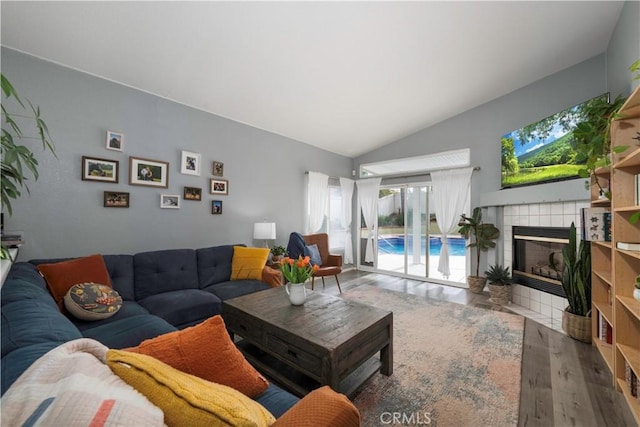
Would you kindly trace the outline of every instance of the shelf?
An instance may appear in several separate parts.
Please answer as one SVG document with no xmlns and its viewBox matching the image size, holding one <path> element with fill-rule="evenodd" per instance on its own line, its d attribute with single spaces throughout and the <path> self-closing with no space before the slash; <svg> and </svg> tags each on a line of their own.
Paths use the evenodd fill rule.
<svg viewBox="0 0 640 427">
<path fill-rule="evenodd" d="M 613 165 L 613 169 L 635 168 L 640 166 L 640 148 L 635 148 L 631 147 L 627 150 L 634 150 L 627 153 L 625 152 L 620 155 L 624 155 L 624 158 Z"/>
<path fill-rule="evenodd" d="M 636 374 L 636 376 L 640 376 L 640 350 L 627 345 L 622 344 L 618 344 L 617 347 L 624 359 L 629 364 L 631 368 Z"/>
<path fill-rule="evenodd" d="M 634 206 L 628 206 L 619 208 L 615 208 L 613 211 L 616 213 L 625 213 L 630 212 L 628 213 L 633 213 L 637 211 L 640 211 L 640 206 L 636 205 Z"/>
<path fill-rule="evenodd" d="M 603 304 L 595 302 L 598 309 L 602 315 L 609 324 L 609 325 L 613 325 L 613 313 L 612 306 L 607 304 L 601 305 Z"/>
<path fill-rule="evenodd" d="M 612 248 L 612 243 L 609 241 L 591 241 L 591 244 L 599 246 L 610 249 Z"/>
<path fill-rule="evenodd" d="M 640 425 L 640 401 L 636 397 L 632 396 L 628 386 L 624 379 L 617 379 L 618 385 L 624 396 L 627 402 L 636 421 L 636 423 Z"/>
<path fill-rule="evenodd" d="M 591 203 L 592 207 L 610 207 L 611 205 L 611 200 L 607 199 L 598 199 L 596 200 L 592 200 Z"/>
<path fill-rule="evenodd" d="M 626 309 L 629 313 L 635 317 L 640 322 L 640 302 L 631 297 L 624 296 L 618 295 L 616 298 Z"/>
<path fill-rule="evenodd" d="M 610 370 L 613 372 L 614 368 L 614 357 L 613 346 L 597 338 L 593 338 L 592 342 L 593 342 L 605 361 Z"/>
<path fill-rule="evenodd" d="M 640 251 L 632 251 L 628 250 L 616 249 L 616 252 L 620 254 L 634 258 L 640 259 Z"/>
<path fill-rule="evenodd" d="M 593 274 L 597 276 L 604 282 L 611 287 L 613 283 L 612 281 L 611 272 L 609 271 L 599 271 L 594 269 Z"/>
</svg>

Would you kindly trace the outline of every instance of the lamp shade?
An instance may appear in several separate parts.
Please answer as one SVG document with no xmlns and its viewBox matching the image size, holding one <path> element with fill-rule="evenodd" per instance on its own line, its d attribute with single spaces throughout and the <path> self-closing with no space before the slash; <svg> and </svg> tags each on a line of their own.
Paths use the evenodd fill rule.
<svg viewBox="0 0 640 427">
<path fill-rule="evenodd" d="M 262 222 L 260 223 L 255 223 L 254 225 L 253 238 L 257 240 L 276 240 L 276 224 L 271 222 L 272 223 L 266 222 Z"/>
</svg>

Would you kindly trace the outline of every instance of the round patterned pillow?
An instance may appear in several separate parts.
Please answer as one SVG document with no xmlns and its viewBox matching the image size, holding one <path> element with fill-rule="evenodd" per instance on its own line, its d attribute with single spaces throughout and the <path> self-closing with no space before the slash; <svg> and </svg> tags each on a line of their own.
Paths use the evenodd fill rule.
<svg viewBox="0 0 640 427">
<path fill-rule="evenodd" d="M 82 320 L 92 321 L 105 319 L 115 314 L 121 307 L 123 302 L 121 296 L 109 286 L 93 283 L 81 283 L 71 287 L 64 298 L 64 303 L 67 310 L 75 317 Z"/>
</svg>

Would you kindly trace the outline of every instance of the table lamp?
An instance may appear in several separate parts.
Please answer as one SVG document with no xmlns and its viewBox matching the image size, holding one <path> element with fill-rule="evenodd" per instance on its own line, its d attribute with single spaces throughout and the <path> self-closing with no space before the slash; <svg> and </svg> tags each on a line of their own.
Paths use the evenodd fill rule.
<svg viewBox="0 0 640 427">
<path fill-rule="evenodd" d="M 258 240 L 264 240 L 264 245 L 268 248 L 268 244 L 267 240 L 276 240 L 276 224 L 272 222 L 262 222 L 260 223 L 254 223 L 253 239 Z"/>
</svg>

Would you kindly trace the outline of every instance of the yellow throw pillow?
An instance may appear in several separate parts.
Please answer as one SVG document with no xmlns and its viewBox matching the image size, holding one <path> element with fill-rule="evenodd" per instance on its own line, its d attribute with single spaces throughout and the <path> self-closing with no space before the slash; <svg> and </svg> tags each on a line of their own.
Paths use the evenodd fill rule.
<svg viewBox="0 0 640 427">
<path fill-rule="evenodd" d="M 249 248 L 241 246 L 234 246 L 234 250 L 232 262 L 231 280 L 242 280 L 247 279 L 262 280 L 262 272 L 266 264 L 270 250 L 267 248 Z"/>
<path fill-rule="evenodd" d="M 107 364 L 115 374 L 146 397 L 150 401 L 164 412 L 165 422 L 169 427 L 176 426 L 220 426 L 224 425 L 245 426 L 268 426 L 275 422 L 274 416 L 258 403 L 232 388 L 196 377 L 177 370 L 150 356 L 119 350 L 108 350 L 107 355 Z"/>
</svg>

